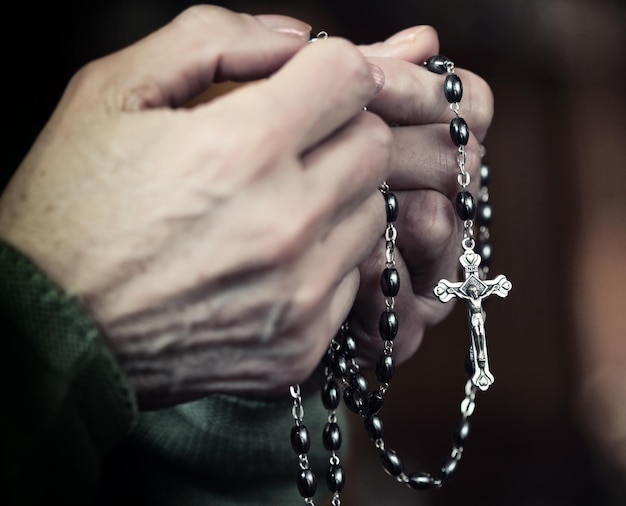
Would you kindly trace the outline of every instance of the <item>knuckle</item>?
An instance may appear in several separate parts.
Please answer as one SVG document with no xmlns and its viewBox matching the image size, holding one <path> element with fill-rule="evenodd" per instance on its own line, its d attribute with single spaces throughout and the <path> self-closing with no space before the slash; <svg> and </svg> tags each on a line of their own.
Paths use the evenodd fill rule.
<svg viewBox="0 0 626 506">
<path fill-rule="evenodd" d="M 464 105 L 469 108 L 466 113 L 472 122 L 470 125 L 478 135 L 481 140 L 491 124 L 494 112 L 494 97 L 492 89 L 485 79 L 469 71 L 463 71 L 464 79 L 467 84 L 469 89 L 468 100 L 461 104 L 462 108 Z"/>
<path fill-rule="evenodd" d="M 337 80 L 342 79 L 348 82 L 362 83 L 366 82 L 371 83 L 373 88 L 374 83 L 369 64 L 363 54 L 354 44 L 343 38 L 335 37 L 331 37 L 318 46 L 324 49 L 329 60 L 328 64 L 329 68 L 333 68 L 333 75 Z"/>
<path fill-rule="evenodd" d="M 480 185 L 480 169 L 481 165 L 480 144 L 475 136 L 471 136 L 470 141 L 466 150 L 466 159 L 465 168 L 470 176 L 470 191 L 474 192 L 478 190 Z"/>
<path fill-rule="evenodd" d="M 280 220 L 280 225 L 271 231 L 273 247 L 270 256 L 272 262 L 276 265 L 286 264 L 296 260 L 304 250 L 308 248 L 314 237 L 316 228 L 315 224 L 316 220 L 311 213 L 305 212 L 302 210 L 294 210 L 288 220 Z"/>
<path fill-rule="evenodd" d="M 371 140 L 374 144 L 373 149 L 383 153 L 388 157 L 390 156 L 393 148 L 394 140 L 391 128 L 377 115 L 371 113 L 367 113 L 360 116 L 366 121 L 372 136 Z"/>
<path fill-rule="evenodd" d="M 430 253 L 431 258 L 440 258 L 456 235 L 458 225 L 454 207 L 450 200 L 440 193 L 435 191 L 427 191 L 422 198 L 414 202 L 409 202 L 407 211 L 409 222 L 413 224 L 412 230 L 419 230 L 419 235 L 415 234 L 412 238 L 418 243 L 424 254 Z"/>
<path fill-rule="evenodd" d="M 76 71 L 68 83 L 67 91 L 74 95 L 79 95 L 83 97 L 90 95 L 96 95 L 98 89 L 101 85 L 103 81 L 108 74 L 107 58 L 103 58 L 88 62 Z"/>
<path fill-rule="evenodd" d="M 194 25 L 199 24 L 203 25 L 208 24 L 218 26 L 228 20 L 233 20 L 237 15 L 224 8 L 214 5 L 195 4 L 186 8 L 176 16 L 173 21 L 174 25 L 180 24 L 185 25 Z"/>
<path fill-rule="evenodd" d="M 315 276 L 311 275 L 305 277 L 293 294 L 292 301 L 296 321 L 309 321 L 314 315 L 318 313 L 328 294 L 328 287 L 318 271 Z"/>
</svg>

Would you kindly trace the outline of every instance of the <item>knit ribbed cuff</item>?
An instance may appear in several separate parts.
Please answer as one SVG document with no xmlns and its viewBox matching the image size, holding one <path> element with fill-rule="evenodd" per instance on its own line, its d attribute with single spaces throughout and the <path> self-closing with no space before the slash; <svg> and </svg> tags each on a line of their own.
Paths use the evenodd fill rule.
<svg viewBox="0 0 626 506">
<path fill-rule="evenodd" d="M 67 384 L 66 398 L 58 401 L 74 403 L 96 447 L 102 452 L 107 451 L 129 432 L 137 420 L 138 412 L 134 396 L 124 375 L 111 353 L 100 337 L 98 330 L 78 298 L 66 294 L 54 284 L 28 259 L 10 245 L 0 242 L 0 316 L 19 334 L 20 346 L 28 349 L 30 354 L 52 374 Z"/>
</svg>

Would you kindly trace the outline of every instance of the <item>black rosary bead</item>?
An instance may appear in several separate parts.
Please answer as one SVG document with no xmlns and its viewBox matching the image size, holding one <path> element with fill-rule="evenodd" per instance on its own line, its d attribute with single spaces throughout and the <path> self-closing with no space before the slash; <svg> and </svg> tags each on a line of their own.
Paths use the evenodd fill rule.
<svg viewBox="0 0 626 506">
<path fill-rule="evenodd" d="M 337 464 L 329 466 L 327 473 L 327 485 L 330 492 L 338 492 L 342 491 L 345 485 L 345 472 L 342 466 Z"/>
<path fill-rule="evenodd" d="M 476 219 L 479 226 L 489 226 L 492 218 L 492 206 L 487 202 L 479 201 L 477 207 Z"/>
<path fill-rule="evenodd" d="M 345 356 L 340 353 L 333 353 L 330 366 L 333 373 L 337 378 L 343 378 L 347 373 L 349 367 L 348 362 Z"/>
<path fill-rule="evenodd" d="M 350 385 L 360 393 L 364 394 L 368 393 L 369 389 L 369 385 L 367 380 L 364 375 L 358 372 L 351 376 L 349 381 Z"/>
<path fill-rule="evenodd" d="M 385 192 L 384 195 L 386 207 L 386 211 L 387 223 L 392 223 L 397 220 L 399 211 L 399 207 L 397 198 L 394 193 L 389 192 Z"/>
<path fill-rule="evenodd" d="M 444 93 L 445 97 L 449 103 L 457 103 L 461 101 L 463 93 L 463 89 L 461 80 L 457 74 L 451 73 L 446 76 L 444 83 Z"/>
<path fill-rule="evenodd" d="M 361 413 L 362 416 L 371 416 L 376 414 L 382 409 L 384 402 L 384 397 L 382 393 L 378 392 L 368 394 Z"/>
<path fill-rule="evenodd" d="M 453 142 L 457 147 L 464 146 L 468 144 L 469 138 L 469 129 L 467 124 L 463 118 L 459 117 L 454 117 L 450 123 L 450 135 Z"/>
<path fill-rule="evenodd" d="M 385 268 L 381 275 L 381 287 L 383 294 L 387 297 L 394 297 L 398 294 L 400 285 L 400 280 L 399 275 L 397 269 L 393 268 Z"/>
<path fill-rule="evenodd" d="M 322 401 L 325 408 L 329 410 L 333 410 L 338 407 L 341 399 L 341 392 L 339 387 L 335 381 L 328 381 L 325 385 L 322 390 Z"/>
<path fill-rule="evenodd" d="M 314 473 L 311 469 L 302 469 L 298 474 L 297 481 L 297 485 L 299 492 L 303 498 L 310 498 L 314 496 L 317 489 L 317 479 Z"/>
<path fill-rule="evenodd" d="M 323 440 L 324 446 L 327 451 L 335 451 L 339 449 L 342 441 L 341 432 L 338 424 L 334 422 L 328 422 L 325 426 L 323 432 Z"/>
<path fill-rule="evenodd" d="M 401 460 L 395 451 L 390 449 L 386 449 L 381 451 L 381 461 L 384 468 L 390 475 L 395 477 L 399 475 L 403 472 L 403 464 Z"/>
<path fill-rule="evenodd" d="M 392 341 L 396 337 L 398 330 L 398 321 L 396 313 L 392 311 L 385 311 L 381 313 L 379 321 L 379 332 L 383 340 Z"/>
<path fill-rule="evenodd" d="M 417 472 L 412 474 L 408 478 L 408 483 L 410 487 L 414 489 L 423 491 L 432 489 L 436 486 L 435 479 L 431 474 L 424 472 Z"/>
<path fill-rule="evenodd" d="M 356 357 L 356 349 L 357 347 L 355 338 L 351 332 L 344 332 L 341 339 L 340 344 L 340 350 L 344 357 L 348 359 L 352 359 Z"/>
<path fill-rule="evenodd" d="M 305 425 L 297 425 L 292 428 L 291 433 L 291 444 L 294 451 L 299 455 L 305 454 L 309 451 L 310 447 L 310 438 L 308 430 Z"/>
<path fill-rule="evenodd" d="M 365 402 L 362 394 L 358 390 L 353 387 L 349 387 L 344 390 L 344 401 L 349 410 L 356 414 L 361 414 L 362 410 L 363 412 L 364 402 Z"/>
<path fill-rule="evenodd" d="M 364 419 L 364 427 L 367 433 L 371 439 L 375 440 L 382 439 L 384 435 L 384 430 L 383 423 L 381 418 L 375 415 L 371 415 Z"/>
<path fill-rule="evenodd" d="M 431 57 L 425 62 L 425 66 L 428 70 L 437 74 L 443 74 L 447 72 L 450 61 L 447 57 L 440 55 L 436 55 Z"/>
<path fill-rule="evenodd" d="M 458 448 L 463 447 L 467 441 L 469 437 L 470 431 L 470 424 L 468 419 L 464 418 L 458 423 L 453 432 L 453 441 L 454 445 Z"/>
<path fill-rule="evenodd" d="M 482 187 L 484 187 L 488 186 L 490 177 L 490 169 L 489 165 L 483 162 L 481 165 L 480 170 L 480 183 Z"/>
<path fill-rule="evenodd" d="M 476 251 L 481 257 L 481 266 L 488 267 L 490 263 L 492 255 L 492 248 L 489 242 L 483 241 L 479 241 L 476 246 Z"/>
<path fill-rule="evenodd" d="M 476 214 L 476 207 L 474 199 L 471 193 L 466 191 L 462 191 L 457 194 L 456 201 L 456 208 L 457 214 L 462 221 L 469 220 L 474 218 Z"/>
<path fill-rule="evenodd" d="M 441 481 L 444 482 L 448 481 L 456 472 L 459 460 L 455 458 L 451 457 L 443 463 L 438 475 Z"/>
<path fill-rule="evenodd" d="M 375 371 L 376 379 L 381 383 L 388 383 L 392 379 L 395 369 L 395 363 L 392 355 L 382 354 L 379 358 L 376 365 Z"/>
</svg>

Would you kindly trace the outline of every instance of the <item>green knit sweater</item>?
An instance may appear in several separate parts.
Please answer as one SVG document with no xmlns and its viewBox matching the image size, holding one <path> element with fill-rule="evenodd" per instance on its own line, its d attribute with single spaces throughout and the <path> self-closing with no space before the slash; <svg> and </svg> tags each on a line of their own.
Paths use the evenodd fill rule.
<svg viewBox="0 0 626 506">
<path fill-rule="evenodd" d="M 52 503 L 68 504 L 199 505 L 287 505 L 303 503 L 294 484 L 299 462 L 288 442 L 292 424 L 290 396 L 269 400 L 216 395 L 164 410 L 139 412 L 132 392 L 122 371 L 101 338 L 97 328 L 77 298 L 66 295 L 25 257 L 8 245 L 0 243 L 0 389 L 3 408 L 0 418 L 1 494 L 6 504 L 22 505 Z M 313 435 L 320 434 L 325 420 L 325 413 L 317 397 L 305 396 L 306 423 Z M 318 447 L 309 454 L 319 474 L 328 458 Z"/>
</svg>

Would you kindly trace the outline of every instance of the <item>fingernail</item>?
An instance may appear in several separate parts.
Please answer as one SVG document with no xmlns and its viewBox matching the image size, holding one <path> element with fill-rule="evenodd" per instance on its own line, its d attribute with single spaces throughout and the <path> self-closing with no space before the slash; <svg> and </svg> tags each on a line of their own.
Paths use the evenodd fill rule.
<svg viewBox="0 0 626 506">
<path fill-rule="evenodd" d="M 385 40 L 385 43 L 393 44 L 410 43 L 415 41 L 420 32 L 422 32 L 427 26 L 418 26 L 414 27 L 408 28 L 397 33 Z"/>
<path fill-rule="evenodd" d="M 384 85 L 385 81 L 385 75 L 383 69 L 378 66 L 370 62 L 370 71 L 375 83 L 376 87 L 376 91 L 377 93 L 381 91 Z"/>
<path fill-rule="evenodd" d="M 306 23 L 294 18 L 287 16 L 266 14 L 268 15 L 259 15 L 255 16 L 261 23 L 271 30 L 276 32 L 307 41 L 309 38 L 312 27 Z"/>
</svg>

